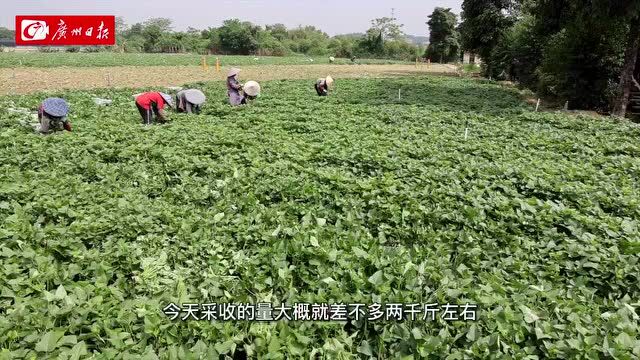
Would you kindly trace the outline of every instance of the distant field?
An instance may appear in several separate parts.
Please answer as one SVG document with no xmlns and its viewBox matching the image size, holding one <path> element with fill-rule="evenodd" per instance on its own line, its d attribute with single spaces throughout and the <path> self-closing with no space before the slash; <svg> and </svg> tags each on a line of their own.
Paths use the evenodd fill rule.
<svg viewBox="0 0 640 360">
<path fill-rule="evenodd" d="M 202 56 L 193 54 L 144 54 L 104 52 L 98 53 L 68 53 L 64 52 L 58 53 L 10 53 L 0 53 L 0 68 L 25 66 L 30 67 L 59 67 L 63 66 L 76 67 L 132 66 L 190 66 L 202 64 Z M 328 56 L 312 57 L 301 56 L 279 57 L 230 56 L 207 56 L 207 63 L 214 66 L 218 57 L 223 65 L 255 65 L 259 64 L 280 65 L 323 64 L 329 64 Z M 401 64 L 407 62 L 388 60 L 362 59 L 356 61 L 361 64 Z M 336 59 L 336 64 L 351 64 L 350 59 Z"/>
<path fill-rule="evenodd" d="M 223 82 L 231 65 L 225 64 L 219 73 L 213 67 L 205 71 L 200 66 L 119 66 L 87 67 L 30 67 L 0 68 L 0 94 L 23 94 L 41 91 L 56 91 L 64 89 L 124 88 L 178 86 L 189 82 L 218 81 Z M 315 63 L 311 65 L 238 65 L 242 70 L 240 79 L 261 81 L 293 79 L 310 79 L 309 86 L 319 77 L 330 75 L 340 81 L 345 78 L 360 78 L 444 74 L 456 74 L 455 66 L 434 64 L 430 66 L 409 64 L 373 65 L 332 65 Z"/>
</svg>

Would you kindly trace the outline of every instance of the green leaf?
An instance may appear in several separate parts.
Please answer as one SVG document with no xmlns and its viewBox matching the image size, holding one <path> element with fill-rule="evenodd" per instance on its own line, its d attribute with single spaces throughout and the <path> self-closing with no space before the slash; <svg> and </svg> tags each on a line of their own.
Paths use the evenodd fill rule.
<svg viewBox="0 0 640 360">
<path fill-rule="evenodd" d="M 368 257 L 368 253 L 365 251 L 357 247 L 353 247 L 352 250 L 356 256 L 362 258 L 366 258 Z"/>
<path fill-rule="evenodd" d="M 235 344 L 234 340 L 229 340 L 222 343 L 217 343 L 215 346 L 215 350 L 220 354 L 226 354 L 231 352 Z"/>
<path fill-rule="evenodd" d="M 214 217 L 213 219 L 214 223 L 217 223 L 224 218 L 225 214 L 224 212 L 220 212 L 222 213 L 217 213 Z"/>
<path fill-rule="evenodd" d="M 466 337 L 468 340 L 473 342 L 477 340 L 479 336 L 479 332 L 475 323 L 473 323 L 470 327 L 466 335 Z"/>
<path fill-rule="evenodd" d="M 319 247 L 319 244 L 317 238 L 313 236 L 311 236 L 310 239 L 310 244 L 315 247 Z"/>
<path fill-rule="evenodd" d="M 268 350 L 270 354 L 278 354 L 280 351 L 280 342 L 278 337 L 274 335 L 271 336 L 271 339 L 268 346 Z"/>
<path fill-rule="evenodd" d="M 367 340 L 363 340 L 360 344 L 357 349 L 358 353 L 368 356 L 373 356 L 373 354 L 372 349 Z"/>
<path fill-rule="evenodd" d="M 326 225 L 327 220 L 324 218 L 316 218 L 317 224 L 317 225 L 322 227 Z"/>
<path fill-rule="evenodd" d="M 35 346 L 35 350 L 39 352 L 43 352 L 47 353 L 52 351 L 56 349 L 58 342 L 64 335 L 64 331 L 48 331 Z"/>
<path fill-rule="evenodd" d="M 526 323 L 532 323 L 540 319 L 539 318 L 530 308 L 529 308 L 523 305 L 520 305 L 520 309 L 524 315 L 524 319 Z"/>
<path fill-rule="evenodd" d="M 83 356 L 87 355 L 87 351 L 86 344 L 82 341 L 73 346 L 73 347 L 70 352 L 70 360 L 78 360 Z"/>
<path fill-rule="evenodd" d="M 279 234 L 281 230 L 281 226 L 279 225 L 272 233 L 271 235 L 274 237 L 277 237 Z"/>
<path fill-rule="evenodd" d="M 336 283 L 336 282 L 333 278 L 329 277 L 322 279 L 321 281 L 325 283 L 330 285 Z"/>
<path fill-rule="evenodd" d="M 67 295 L 67 293 L 63 285 L 59 285 L 55 293 L 55 298 L 59 300 L 60 300 L 64 299 Z"/>
<path fill-rule="evenodd" d="M 629 349 L 634 347 L 635 340 L 629 335 L 627 333 L 623 332 L 622 331 L 615 339 L 615 343 L 625 348 Z"/>
<path fill-rule="evenodd" d="M 379 270 L 370 277 L 368 279 L 369 282 L 377 286 L 381 285 L 383 282 L 383 271 L 381 270 Z"/>
</svg>

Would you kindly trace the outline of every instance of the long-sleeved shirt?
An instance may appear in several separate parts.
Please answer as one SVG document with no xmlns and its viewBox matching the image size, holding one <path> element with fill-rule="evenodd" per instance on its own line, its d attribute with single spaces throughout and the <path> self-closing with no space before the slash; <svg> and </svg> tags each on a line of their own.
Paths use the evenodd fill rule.
<svg viewBox="0 0 640 360">
<path fill-rule="evenodd" d="M 155 104 L 155 105 L 158 110 L 162 110 L 165 105 L 165 101 L 163 97 L 157 92 L 148 92 L 142 94 L 136 98 L 136 103 L 144 109 L 147 110 L 151 109 L 151 106 Z"/>
<path fill-rule="evenodd" d="M 238 105 L 242 104 L 243 100 L 243 95 L 241 94 L 242 86 L 237 80 L 236 76 L 232 76 L 227 78 L 227 84 L 229 100 L 231 105 Z"/>
</svg>

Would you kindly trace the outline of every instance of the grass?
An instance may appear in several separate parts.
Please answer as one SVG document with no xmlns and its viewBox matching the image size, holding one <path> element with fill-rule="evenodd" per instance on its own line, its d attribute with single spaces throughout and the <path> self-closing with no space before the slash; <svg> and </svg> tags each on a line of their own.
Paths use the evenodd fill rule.
<svg viewBox="0 0 640 360">
<path fill-rule="evenodd" d="M 329 98 L 316 97 L 309 81 L 273 81 L 263 83 L 263 95 L 250 107 L 231 108 L 226 104 L 224 83 L 198 83 L 209 99 L 201 115 L 171 114 L 171 125 L 143 128 L 130 96 L 141 89 L 59 92 L 71 103 L 74 132 L 45 137 L 34 135 L 18 123 L 30 117 L 16 109 L 36 109 L 42 95 L 0 97 L 0 289 L 0 347 L 4 358 L 63 358 L 93 354 L 100 358 L 214 358 L 234 352 L 253 358 L 445 358 L 637 358 L 638 338 L 640 178 L 640 130 L 628 124 L 587 117 L 533 112 L 515 92 L 490 82 L 458 78 L 417 78 L 340 80 Z M 277 323 L 170 321 L 160 310 L 169 303 L 193 303 L 474 303 L 480 306 L 477 322 L 416 321 L 284 322 Z M 93 96 L 113 99 L 111 107 L 97 108 Z"/>
<path fill-rule="evenodd" d="M 58 52 L 50 53 L 28 52 L 7 52 L 0 54 L 0 68 L 25 66 L 30 67 L 56 67 L 65 66 L 72 67 L 117 66 L 196 66 L 202 64 L 202 56 L 191 54 L 147 54 L 106 52 L 90 53 L 72 53 Z M 258 65 L 262 64 L 275 65 L 318 64 L 329 64 L 328 56 L 315 56 L 311 57 L 301 56 L 277 57 L 231 56 L 207 56 L 207 63 L 211 66 L 215 66 L 216 58 L 220 58 L 223 65 Z M 386 64 L 407 63 L 402 61 L 366 59 L 358 59 L 357 62 L 361 64 Z M 336 59 L 336 64 L 351 64 L 350 59 Z"/>
</svg>

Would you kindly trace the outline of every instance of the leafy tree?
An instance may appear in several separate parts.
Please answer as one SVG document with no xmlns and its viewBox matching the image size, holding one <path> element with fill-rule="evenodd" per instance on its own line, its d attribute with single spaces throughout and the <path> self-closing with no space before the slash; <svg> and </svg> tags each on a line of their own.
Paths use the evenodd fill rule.
<svg viewBox="0 0 640 360">
<path fill-rule="evenodd" d="M 357 44 L 357 38 L 352 37 L 348 36 L 335 36 L 330 42 L 328 48 L 332 55 L 339 57 L 347 58 L 351 58 L 354 54 L 355 48 Z"/>
<path fill-rule="evenodd" d="M 402 31 L 403 24 L 398 24 L 396 18 L 386 17 L 382 18 L 378 18 L 371 21 L 372 27 L 371 29 L 375 30 L 377 32 L 382 34 L 382 40 L 403 40 L 404 34 Z"/>
<path fill-rule="evenodd" d="M 490 59 L 493 49 L 502 39 L 504 33 L 515 21 L 514 11 L 515 5 L 512 0 L 464 0 L 462 6 L 462 22 L 460 28 L 462 44 L 463 48 L 478 54 L 486 61 Z M 491 65 L 489 61 L 487 73 L 492 76 Z"/>
<path fill-rule="evenodd" d="M 617 95 L 613 100 L 613 114 L 623 117 L 626 116 L 627 108 L 629 102 L 631 90 L 634 86 L 638 86 L 634 78 L 634 71 L 639 67 L 640 47 L 640 0 L 619 0 L 611 1 L 597 0 L 596 5 L 600 12 L 629 25 L 626 36 L 624 57 L 623 64 L 620 74 L 619 85 L 617 91 Z"/>
<path fill-rule="evenodd" d="M 160 47 L 160 42 L 163 37 L 165 33 L 171 32 L 172 26 L 172 22 L 170 19 L 162 18 L 153 18 L 144 22 L 143 26 L 142 35 L 145 40 L 144 44 L 144 48 L 146 52 L 157 52 Z"/>
<path fill-rule="evenodd" d="M 358 45 L 360 52 L 360 56 L 364 55 L 367 56 L 380 56 L 384 55 L 384 44 L 382 31 L 372 28 L 367 31 L 365 36 L 359 41 Z"/>
<path fill-rule="evenodd" d="M 428 56 L 440 60 L 440 62 L 451 61 L 458 58 L 460 48 L 459 39 L 459 35 L 456 29 L 457 21 L 457 16 L 448 8 L 437 7 L 429 17 L 428 23 L 430 32 L 428 52 Z"/>
<path fill-rule="evenodd" d="M 266 32 L 268 32 L 278 41 L 282 42 L 288 39 L 289 32 L 285 25 L 281 24 L 275 24 L 273 25 L 267 25 L 266 28 Z"/>
<path fill-rule="evenodd" d="M 144 23 L 145 28 L 153 27 L 158 29 L 159 31 L 163 33 L 172 31 L 172 20 L 167 18 L 153 18 L 146 20 Z"/>
<path fill-rule="evenodd" d="M 0 39 L 15 39 L 15 31 L 4 27 L 0 27 Z"/>
<path fill-rule="evenodd" d="M 232 19 L 230 20 L 225 20 L 222 27 L 218 29 L 220 41 L 220 44 L 222 51 L 234 54 L 248 55 L 254 53 L 258 48 L 258 43 L 257 39 L 260 28 L 248 22 L 242 22 L 237 19 Z"/>
</svg>

